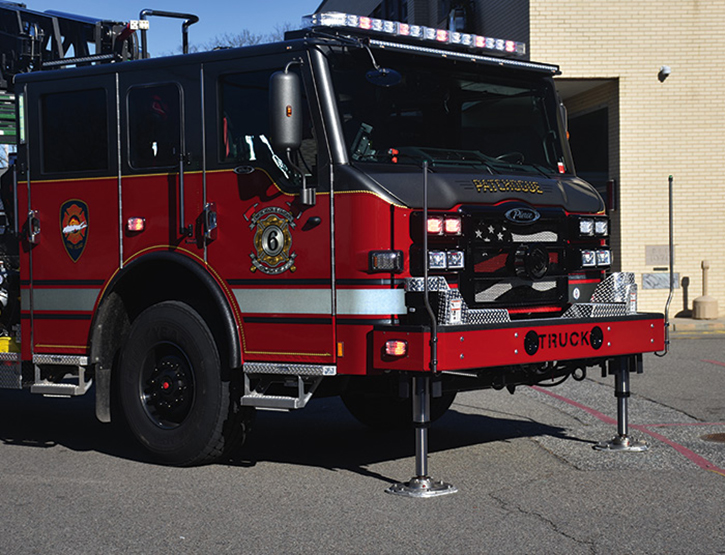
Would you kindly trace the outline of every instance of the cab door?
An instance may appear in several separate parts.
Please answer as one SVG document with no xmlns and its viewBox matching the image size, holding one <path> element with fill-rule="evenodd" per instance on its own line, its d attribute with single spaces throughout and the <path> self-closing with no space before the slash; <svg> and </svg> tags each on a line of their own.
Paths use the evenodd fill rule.
<svg viewBox="0 0 725 555">
<path fill-rule="evenodd" d="M 223 278 L 238 307 L 244 362 L 293 362 L 303 364 L 332 364 L 335 360 L 334 316 L 332 288 L 330 195 L 319 192 L 315 206 L 303 206 L 300 201 L 300 176 L 282 153 L 272 150 L 269 133 L 269 79 L 274 72 L 283 70 L 292 56 L 269 55 L 213 62 L 205 65 L 205 87 L 207 132 L 207 203 L 215 207 L 218 225 L 215 237 L 207 242 L 207 259 L 210 267 Z M 303 146 L 295 164 L 306 173 L 308 185 L 317 185 L 318 147 L 307 105 Z M 289 71 L 307 71 L 296 66 Z"/>
<path fill-rule="evenodd" d="M 31 344 L 31 354 L 86 355 L 91 318 L 103 286 L 119 266 L 119 195 L 116 158 L 117 130 L 115 80 L 112 73 L 80 78 L 65 75 L 29 81 L 24 89 L 27 109 L 27 143 L 23 145 L 27 174 L 21 180 L 19 207 L 28 214 L 25 225 L 27 243 L 21 268 L 24 355 L 29 356 L 26 345 Z"/>
<path fill-rule="evenodd" d="M 203 244 L 200 233 L 199 219 L 203 209 L 203 168 L 201 108 L 198 63 L 148 71 L 131 72 L 120 75 L 123 125 L 121 154 L 123 173 L 122 183 L 123 261 L 124 266 L 142 257 L 169 251 L 198 260 L 203 259 Z"/>
</svg>

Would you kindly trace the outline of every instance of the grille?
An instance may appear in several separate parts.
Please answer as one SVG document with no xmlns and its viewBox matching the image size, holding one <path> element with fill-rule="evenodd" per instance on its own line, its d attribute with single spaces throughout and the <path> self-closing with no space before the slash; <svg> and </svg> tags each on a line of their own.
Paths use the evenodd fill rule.
<svg viewBox="0 0 725 555">
<path fill-rule="evenodd" d="M 538 209 L 541 217 L 533 223 L 520 224 L 506 220 L 505 214 L 513 206 L 505 205 L 496 208 L 480 209 L 470 208 L 468 221 L 469 231 L 466 235 L 469 239 L 468 250 L 469 262 L 466 278 L 462 281 L 461 293 L 471 308 L 511 308 L 549 306 L 556 305 L 563 307 L 567 299 L 566 243 L 567 229 L 566 213 L 559 209 Z"/>
</svg>

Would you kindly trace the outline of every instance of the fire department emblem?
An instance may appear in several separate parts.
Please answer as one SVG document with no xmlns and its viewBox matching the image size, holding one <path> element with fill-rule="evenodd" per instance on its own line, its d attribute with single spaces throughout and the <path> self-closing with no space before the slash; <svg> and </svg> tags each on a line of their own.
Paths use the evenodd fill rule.
<svg viewBox="0 0 725 555">
<path fill-rule="evenodd" d="M 62 242 L 65 249 L 73 262 L 77 262 L 80 257 L 83 253 L 86 246 L 88 235 L 88 208 L 85 202 L 78 200 L 71 200 L 64 202 L 60 209 L 60 222 Z"/>
<path fill-rule="evenodd" d="M 292 237 L 290 229 L 295 227 L 294 218 L 289 212 L 277 207 L 267 207 L 253 214 L 250 219 L 250 229 L 256 228 L 254 236 L 254 246 L 257 253 L 250 254 L 252 262 L 251 272 L 258 270 L 266 274 L 277 275 L 289 270 L 295 272 L 294 261 L 296 257 L 296 253 L 291 253 Z"/>
</svg>

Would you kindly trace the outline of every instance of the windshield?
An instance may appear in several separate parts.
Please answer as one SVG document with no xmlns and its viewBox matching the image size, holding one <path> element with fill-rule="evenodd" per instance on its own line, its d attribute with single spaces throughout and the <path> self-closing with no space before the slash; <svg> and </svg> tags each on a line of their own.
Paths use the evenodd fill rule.
<svg viewBox="0 0 725 555">
<path fill-rule="evenodd" d="M 433 166 L 482 168 L 490 173 L 559 173 L 564 166 L 561 139 L 556 120 L 557 105 L 551 81 L 538 77 L 526 79 L 498 69 L 462 63 L 374 51 L 377 62 L 400 73 L 403 79 L 392 86 L 375 85 L 368 75 L 372 68 L 370 56 L 361 48 L 331 57 L 333 79 L 346 142 L 351 161 L 384 164 L 421 164 L 425 159 Z"/>
</svg>

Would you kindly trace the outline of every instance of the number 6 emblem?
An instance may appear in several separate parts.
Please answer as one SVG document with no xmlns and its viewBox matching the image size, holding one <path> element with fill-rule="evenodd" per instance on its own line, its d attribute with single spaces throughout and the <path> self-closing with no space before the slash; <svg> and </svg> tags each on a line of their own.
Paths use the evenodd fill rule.
<svg viewBox="0 0 725 555">
<path fill-rule="evenodd" d="M 258 270 L 264 273 L 272 275 L 280 274 L 288 270 L 295 272 L 294 261 L 296 257 L 296 253 L 291 253 L 292 237 L 290 229 L 295 227 L 294 218 L 289 212 L 277 207 L 267 207 L 252 215 L 250 228 L 256 227 L 254 238 L 254 245 L 256 253 L 250 254 L 252 261 L 251 272 Z"/>
</svg>

